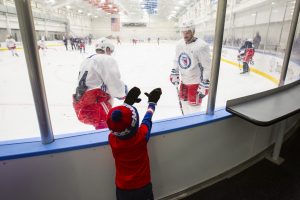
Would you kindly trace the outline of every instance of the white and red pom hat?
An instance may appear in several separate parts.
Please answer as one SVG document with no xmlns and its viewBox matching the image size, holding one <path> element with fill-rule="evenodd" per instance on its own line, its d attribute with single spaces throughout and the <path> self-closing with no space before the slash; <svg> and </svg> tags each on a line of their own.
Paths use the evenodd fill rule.
<svg viewBox="0 0 300 200">
<path fill-rule="evenodd" d="M 138 127 L 139 123 L 139 116 L 137 111 L 135 107 L 132 106 L 127 104 L 123 104 L 122 106 L 118 106 L 111 109 L 108 114 L 107 117 L 107 123 L 108 127 L 111 131 L 111 133 L 122 139 L 126 139 L 134 135 Z"/>
</svg>

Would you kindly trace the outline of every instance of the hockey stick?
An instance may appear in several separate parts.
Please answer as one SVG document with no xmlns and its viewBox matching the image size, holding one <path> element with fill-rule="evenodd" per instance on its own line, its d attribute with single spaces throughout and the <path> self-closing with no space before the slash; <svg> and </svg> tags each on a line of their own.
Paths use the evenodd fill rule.
<svg viewBox="0 0 300 200">
<path fill-rule="evenodd" d="M 181 110 L 182 115 L 184 115 L 183 109 L 182 106 L 182 102 L 181 102 L 179 93 L 178 84 L 175 85 L 176 89 L 179 103 L 179 106 Z"/>
</svg>

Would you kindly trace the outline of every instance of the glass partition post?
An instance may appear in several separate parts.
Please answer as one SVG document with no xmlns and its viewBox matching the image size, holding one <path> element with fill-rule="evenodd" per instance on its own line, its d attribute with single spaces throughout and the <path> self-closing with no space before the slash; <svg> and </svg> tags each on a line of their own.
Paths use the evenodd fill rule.
<svg viewBox="0 0 300 200">
<path fill-rule="evenodd" d="M 212 66 L 210 78 L 210 83 L 209 94 L 208 99 L 207 114 L 212 115 L 214 114 L 216 98 L 217 88 L 218 84 L 218 80 L 220 64 L 222 47 L 223 41 L 223 37 L 225 20 L 226 12 L 227 0 L 223 0 L 225 1 L 218 1 L 217 15 L 216 19 L 215 38 L 214 46 L 213 49 Z"/>
<path fill-rule="evenodd" d="M 286 49 L 285 53 L 282 67 L 281 72 L 279 83 L 279 86 L 285 85 L 284 84 L 287 72 L 289 61 L 292 49 L 294 38 L 298 21 L 300 6 L 300 0 L 296 0 L 296 2 L 293 14 L 291 25 L 288 38 L 287 44 L 285 49 Z"/>
<path fill-rule="evenodd" d="M 7 30 L 8 34 L 11 34 L 11 27 L 10 22 L 8 17 L 8 13 L 6 12 L 5 11 L 6 22 Z M 7 11 L 6 2 L 5 0 L 4 0 L 3 3 L 3 4 L 6 8 Z"/>
<path fill-rule="evenodd" d="M 284 14 L 283 15 L 282 26 L 281 27 L 279 39 L 278 46 L 280 47 L 282 35 L 283 29 L 285 22 L 286 13 L 288 5 L 288 1 L 286 1 Z"/>
<path fill-rule="evenodd" d="M 272 3 L 271 6 L 268 20 L 267 33 L 266 34 L 264 48 L 263 53 L 265 53 L 267 45 L 268 45 L 268 38 L 270 26 L 271 19 L 273 7 Z"/>
<path fill-rule="evenodd" d="M 230 29 L 232 29 L 232 25 L 235 17 L 234 18 L 233 9 L 236 2 L 236 0 L 231 0 L 230 6 L 231 6 L 230 10 L 229 23 L 227 31 L 227 40 L 231 38 L 233 38 L 232 30 Z M 233 46 L 233 41 L 232 39 L 232 45 L 230 46 Z"/>
<path fill-rule="evenodd" d="M 256 10 L 255 15 L 255 16 L 253 28 L 253 35 L 255 35 L 255 30 L 257 23 L 257 17 L 258 13 Z"/>
<path fill-rule="evenodd" d="M 43 19 L 44 23 L 44 34 L 45 38 L 48 38 L 48 34 L 47 23 L 46 13 L 46 9 L 44 6 L 43 10 L 43 14 L 44 20 Z"/>
<path fill-rule="evenodd" d="M 50 118 L 45 90 L 41 66 L 36 43 L 36 35 L 33 21 L 33 17 L 31 7 L 31 0 L 15 0 L 15 4 L 17 12 L 23 44 L 28 70 L 33 95 L 38 119 L 41 136 L 42 142 L 43 144 L 47 144 L 53 142 L 54 140 Z"/>
</svg>

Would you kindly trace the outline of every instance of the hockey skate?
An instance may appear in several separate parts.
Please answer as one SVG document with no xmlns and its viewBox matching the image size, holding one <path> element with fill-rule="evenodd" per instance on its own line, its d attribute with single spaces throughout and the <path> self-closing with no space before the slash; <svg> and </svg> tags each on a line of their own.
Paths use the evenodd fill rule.
<svg viewBox="0 0 300 200">
<path fill-rule="evenodd" d="M 244 71 L 240 72 L 240 74 L 245 74 L 249 72 L 250 71 Z"/>
<path fill-rule="evenodd" d="M 249 68 L 248 63 L 244 62 L 243 62 L 243 71 L 239 74 L 244 74 L 249 72 Z"/>
</svg>

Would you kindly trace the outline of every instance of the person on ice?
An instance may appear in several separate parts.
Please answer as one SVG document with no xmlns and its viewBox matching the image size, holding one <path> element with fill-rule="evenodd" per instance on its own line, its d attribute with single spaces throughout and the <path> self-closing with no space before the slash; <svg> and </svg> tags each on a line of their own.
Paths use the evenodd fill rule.
<svg viewBox="0 0 300 200">
<path fill-rule="evenodd" d="M 114 46 L 111 41 L 106 38 L 97 39 L 95 47 L 96 54 L 91 55 L 82 62 L 79 73 L 78 79 L 78 83 L 75 94 L 73 96 L 73 106 L 77 116 L 78 120 L 86 124 L 93 125 L 97 129 L 107 128 L 106 119 L 108 111 L 112 108 L 113 98 L 124 99 L 127 93 L 127 88 L 121 79 L 118 65 L 115 59 L 111 55 L 114 50 Z"/>
<path fill-rule="evenodd" d="M 177 87 L 180 82 L 179 92 L 179 96 L 183 106 L 184 114 L 188 114 L 196 112 L 200 112 L 200 108 L 203 98 L 208 94 L 210 73 L 211 69 L 211 61 L 210 50 L 208 44 L 204 41 L 194 36 L 195 32 L 195 24 L 191 21 L 183 23 L 181 30 L 183 37 L 178 43 L 176 47 L 174 63 L 173 67 L 171 71 L 170 78 L 171 83 Z"/>
<path fill-rule="evenodd" d="M 252 41 L 252 39 L 247 39 L 243 45 L 238 51 L 239 52 L 238 57 L 238 61 L 242 61 L 243 63 L 243 72 L 242 70 L 241 74 L 245 74 L 245 73 L 249 72 L 249 63 L 252 64 L 253 64 L 253 57 L 255 52 L 254 47 Z"/>
<path fill-rule="evenodd" d="M 81 53 L 85 53 L 85 43 L 84 39 L 81 39 L 79 45 L 80 54 Z"/>
<path fill-rule="evenodd" d="M 67 51 L 68 51 L 68 40 L 66 36 L 63 36 L 63 42 Z"/>
<path fill-rule="evenodd" d="M 14 38 L 13 39 L 12 35 L 8 35 L 6 41 L 6 45 L 9 51 L 11 51 L 13 57 L 14 56 L 19 56 L 16 52 L 16 42 Z"/>
<path fill-rule="evenodd" d="M 44 38 L 43 36 L 41 39 L 41 41 L 40 39 L 37 43 L 38 50 L 42 50 L 44 56 L 46 53 L 47 46 Z"/>
<path fill-rule="evenodd" d="M 161 89 L 157 88 L 151 91 L 150 94 L 146 93 L 145 94 L 148 98 L 148 108 L 139 127 L 139 114 L 137 110 L 133 105 L 134 103 L 138 103 L 142 100 L 138 98 L 141 93 L 140 89 L 134 86 L 128 93 L 123 105 L 112 108 L 109 112 L 107 118 L 107 124 L 110 131 L 109 138 L 109 142 L 115 162 L 116 174 L 115 179 L 117 200 L 154 200 L 152 189 L 150 170 L 150 166 L 147 147 L 147 142 L 149 141 L 152 124 L 152 117 L 155 110 L 155 107 L 162 93 Z"/>
</svg>

